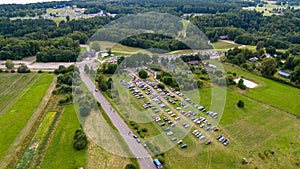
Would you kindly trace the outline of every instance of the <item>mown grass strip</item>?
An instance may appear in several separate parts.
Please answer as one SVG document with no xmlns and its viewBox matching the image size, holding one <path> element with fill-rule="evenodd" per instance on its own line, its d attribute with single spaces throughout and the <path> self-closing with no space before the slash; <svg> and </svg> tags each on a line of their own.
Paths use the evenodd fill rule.
<svg viewBox="0 0 300 169">
<path fill-rule="evenodd" d="M 10 109 L 10 110 L 3 115 L 0 120 L 0 140 L 1 144 L 0 149 L 0 159 L 4 156 L 8 148 L 13 142 L 29 119 L 34 111 L 36 110 L 44 96 L 51 83 L 53 79 L 53 75 L 49 74 L 40 74 L 30 85 L 29 89 Z"/>
<path fill-rule="evenodd" d="M 41 168 L 46 169 L 60 168 L 69 169 L 67 168 L 73 169 L 71 168 L 85 167 L 87 163 L 87 153 L 86 149 L 81 151 L 77 151 L 73 149 L 73 139 L 76 129 L 80 128 L 80 124 L 77 118 L 74 107 L 73 105 L 67 105 L 60 121 L 55 134 L 48 149 L 41 165 Z"/>
</svg>

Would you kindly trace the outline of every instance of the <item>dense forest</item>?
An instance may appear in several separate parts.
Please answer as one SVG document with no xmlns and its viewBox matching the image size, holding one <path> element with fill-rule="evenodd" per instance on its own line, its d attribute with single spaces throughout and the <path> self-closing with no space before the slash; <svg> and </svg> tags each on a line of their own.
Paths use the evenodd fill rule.
<svg viewBox="0 0 300 169">
<path fill-rule="evenodd" d="M 192 48 L 203 49 L 211 48 L 206 44 L 208 40 L 198 32 L 192 32 L 196 29 L 189 24 L 186 29 L 186 35 L 181 34 L 184 27 L 183 23 L 176 17 L 166 17 L 166 14 L 161 16 L 153 15 L 141 16 L 143 15 L 132 15 L 133 18 L 122 21 L 118 19 L 125 14 L 132 13 L 139 13 L 153 11 L 168 13 L 178 16 L 190 13 L 201 13 L 206 15 L 186 17 L 202 31 L 203 31 L 210 41 L 214 42 L 218 40 L 220 36 L 227 36 L 229 40 L 234 40 L 236 43 L 248 45 L 255 45 L 259 42 L 263 41 L 264 47 L 274 47 L 277 49 L 288 49 L 289 53 L 295 56 L 300 54 L 299 48 L 300 40 L 300 10 L 290 7 L 284 10 L 284 15 L 276 16 L 275 15 L 266 17 L 261 12 L 242 10 L 242 7 L 254 6 L 262 2 L 258 0 L 253 2 L 236 0 L 187 0 L 183 2 L 179 0 L 148 0 L 142 1 L 134 0 L 102 1 L 90 1 L 74 0 L 65 2 L 53 2 L 39 3 L 24 5 L 17 4 L 9 5 L 0 5 L 0 59 L 20 59 L 30 56 L 37 56 L 37 61 L 47 62 L 52 61 L 75 61 L 79 52 L 79 44 L 83 44 L 88 40 L 90 36 L 97 32 L 99 36 L 94 35 L 90 40 L 105 40 L 119 42 L 125 45 L 143 48 L 147 49 L 156 48 L 168 51 Z M 60 21 L 58 24 L 52 20 L 40 18 L 38 19 L 10 19 L 10 17 L 21 16 L 35 16 L 44 13 L 46 8 L 51 8 L 61 6 L 70 6 L 75 5 L 80 8 L 86 8 L 86 13 L 93 13 L 102 10 L 106 12 L 121 14 L 115 18 L 109 17 L 97 17 L 85 19 L 68 19 Z M 111 21 L 117 19 L 117 24 L 112 24 L 106 29 L 97 30 Z M 69 42 L 65 45 L 59 45 L 62 41 Z M 145 34 L 145 30 L 151 31 Z M 63 58 L 67 54 L 71 56 Z M 183 40 L 183 35 L 187 40 Z"/>
<path fill-rule="evenodd" d="M 39 16 L 45 13 L 47 8 L 51 8 L 62 5 L 69 6 L 76 5 L 80 8 L 86 8 L 85 14 L 92 13 L 96 13 L 103 9 L 106 12 L 120 14 L 129 14 L 145 12 L 165 12 L 173 14 L 179 16 L 183 13 L 209 13 L 226 12 L 241 8 L 242 7 L 253 6 L 257 4 L 257 2 L 244 1 L 236 0 L 203 0 L 199 1 L 195 0 L 187 0 L 183 1 L 179 0 L 147 0 L 143 1 L 137 0 L 121 0 L 109 1 L 87 0 L 89 1 L 81 0 L 71 0 L 73 1 L 51 2 L 38 3 L 25 5 L 20 4 L 6 5 L 0 5 L 0 16 L 10 17 Z"/>
<path fill-rule="evenodd" d="M 45 62 L 56 61 L 76 61 L 80 51 L 79 43 L 83 44 L 87 41 L 88 37 L 103 25 L 107 24 L 112 19 L 108 17 L 96 17 L 88 19 L 83 19 L 67 21 L 68 22 L 62 21 L 57 25 L 53 20 L 43 19 L 10 20 L 7 18 L 0 18 L 0 60 L 10 59 L 15 60 L 30 56 L 37 56 L 37 61 Z"/>
<path fill-rule="evenodd" d="M 285 15 L 281 16 L 277 16 L 263 17 L 262 13 L 254 11 L 248 11 L 244 10 L 233 12 L 229 12 L 221 14 L 211 15 L 197 16 L 191 19 L 192 23 L 198 26 L 208 37 L 213 43 L 218 40 L 220 36 L 227 35 L 230 40 L 233 40 L 237 43 L 248 45 L 256 45 L 256 43 L 260 41 L 264 41 L 266 46 L 273 46 L 279 49 L 285 49 L 289 48 L 289 44 L 300 44 L 300 30 L 299 23 L 300 25 L 300 20 L 299 16 L 300 10 L 288 9 L 285 11 Z"/>
</svg>

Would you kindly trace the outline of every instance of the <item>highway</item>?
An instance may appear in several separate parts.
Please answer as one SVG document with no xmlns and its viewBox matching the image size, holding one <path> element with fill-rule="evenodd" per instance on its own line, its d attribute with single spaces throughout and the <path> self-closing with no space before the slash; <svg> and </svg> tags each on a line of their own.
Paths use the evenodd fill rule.
<svg viewBox="0 0 300 169">
<path fill-rule="evenodd" d="M 102 94 L 99 90 L 99 92 L 95 92 L 96 87 L 94 83 L 91 80 L 85 73 L 83 70 L 83 66 L 79 66 L 81 79 L 98 102 L 101 103 L 103 109 L 106 113 L 110 119 L 111 121 L 117 129 L 124 140 L 128 146 L 132 153 L 137 159 L 141 169 L 154 169 L 156 168 L 151 157 L 145 149 L 142 144 L 137 142 L 133 137 L 128 137 L 129 130 L 132 134 L 132 132 L 126 124 L 115 110 Z"/>
</svg>

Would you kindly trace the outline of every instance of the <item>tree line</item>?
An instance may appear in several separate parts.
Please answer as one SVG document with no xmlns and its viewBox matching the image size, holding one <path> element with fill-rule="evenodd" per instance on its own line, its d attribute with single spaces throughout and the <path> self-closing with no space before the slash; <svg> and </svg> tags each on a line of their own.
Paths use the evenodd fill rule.
<svg viewBox="0 0 300 169">
<path fill-rule="evenodd" d="M 269 46 L 273 46 L 279 49 L 285 49 L 289 48 L 290 44 L 297 44 L 300 42 L 300 38 L 299 33 L 300 29 L 298 25 L 299 21 L 299 17 L 297 15 L 297 10 L 291 9 L 286 9 L 284 16 L 263 16 L 263 13 L 254 11 L 240 10 L 233 12 L 228 12 L 220 14 L 210 15 L 198 16 L 191 18 L 191 22 L 199 27 L 208 37 L 213 43 L 218 40 L 220 36 L 227 35 L 229 40 L 233 40 L 237 43 L 248 45 L 256 45 L 260 41 L 265 41 L 265 47 Z"/>
</svg>

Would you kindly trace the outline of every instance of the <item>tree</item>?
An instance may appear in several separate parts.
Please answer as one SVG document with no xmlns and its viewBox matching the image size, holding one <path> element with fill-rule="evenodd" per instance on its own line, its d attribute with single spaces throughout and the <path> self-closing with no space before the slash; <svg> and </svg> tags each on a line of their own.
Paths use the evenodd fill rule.
<svg viewBox="0 0 300 169">
<path fill-rule="evenodd" d="M 89 73 L 90 70 L 88 66 L 85 64 L 84 69 L 85 73 Z"/>
<path fill-rule="evenodd" d="M 148 73 L 143 69 L 138 72 L 140 73 L 138 73 L 140 78 L 145 79 L 148 77 Z"/>
<path fill-rule="evenodd" d="M 73 144 L 73 148 L 76 150 L 81 150 L 85 149 L 88 143 L 87 137 L 86 136 L 82 129 L 77 129 L 75 132 Z"/>
<path fill-rule="evenodd" d="M 70 20 L 70 16 L 68 14 L 66 17 L 67 22 L 71 21 Z"/>
<path fill-rule="evenodd" d="M 156 86 L 161 89 L 165 89 L 165 88 L 164 84 L 160 83 Z"/>
<path fill-rule="evenodd" d="M 264 41 L 259 41 L 256 46 L 256 50 L 259 51 L 259 50 L 264 48 Z"/>
<path fill-rule="evenodd" d="M 101 49 L 100 44 L 97 42 L 92 42 L 91 47 L 91 49 L 93 49 L 97 52 L 99 52 Z"/>
<path fill-rule="evenodd" d="M 271 55 L 277 54 L 276 53 L 276 48 L 272 46 L 268 46 L 266 49 L 266 53 L 270 54 Z"/>
<path fill-rule="evenodd" d="M 12 61 L 8 59 L 8 61 L 7 59 L 5 65 L 7 69 L 14 69 L 14 65 Z"/>
<path fill-rule="evenodd" d="M 263 60 L 261 64 L 261 73 L 265 76 L 272 76 L 276 71 L 277 62 L 276 61 L 274 58 L 267 58 Z"/>
<path fill-rule="evenodd" d="M 127 164 L 125 168 L 126 169 L 136 169 L 137 168 L 134 164 L 130 163 L 132 164 Z"/>
<path fill-rule="evenodd" d="M 112 53 L 111 48 L 107 48 L 107 52 L 110 57 Z"/>
<path fill-rule="evenodd" d="M 100 90 L 105 92 L 108 88 L 107 83 L 105 80 L 104 76 L 100 74 L 99 75 L 96 80 L 98 83 L 98 87 Z"/>
<path fill-rule="evenodd" d="M 296 84 L 300 84 L 300 65 L 298 66 L 297 66 L 291 74 L 291 81 L 295 82 Z"/>
<path fill-rule="evenodd" d="M 90 113 L 91 111 L 91 107 L 87 101 L 83 101 L 85 102 L 81 103 L 79 111 L 80 111 L 80 115 L 83 117 L 87 117 Z"/>
<path fill-rule="evenodd" d="M 123 56 L 122 56 L 118 58 L 117 63 L 119 65 L 124 61 L 125 57 Z"/>
<path fill-rule="evenodd" d="M 244 84 L 244 80 L 241 78 L 238 82 L 237 86 L 241 89 L 244 89 L 242 90 L 246 89 L 246 86 Z"/>
<path fill-rule="evenodd" d="M 238 107 L 240 108 L 244 108 L 245 103 L 241 100 L 239 100 L 237 104 Z"/>
<path fill-rule="evenodd" d="M 20 73 L 30 73 L 30 69 L 25 65 L 22 65 L 18 67 L 17 72 Z"/>
</svg>

